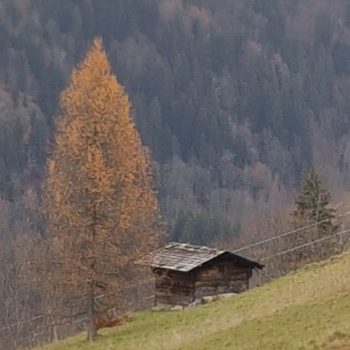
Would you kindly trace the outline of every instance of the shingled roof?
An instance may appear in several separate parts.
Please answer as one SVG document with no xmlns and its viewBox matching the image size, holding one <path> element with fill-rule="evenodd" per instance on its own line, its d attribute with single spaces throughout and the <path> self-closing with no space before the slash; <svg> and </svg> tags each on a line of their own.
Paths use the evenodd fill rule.
<svg viewBox="0 0 350 350">
<path fill-rule="evenodd" d="M 155 251 L 145 258 L 137 262 L 140 264 L 150 266 L 154 268 L 159 268 L 183 272 L 188 272 L 222 255 L 229 255 L 237 264 L 252 268 L 263 268 L 264 265 L 245 258 L 231 252 L 203 246 L 197 246 L 192 244 L 172 242 L 162 248 Z"/>
</svg>

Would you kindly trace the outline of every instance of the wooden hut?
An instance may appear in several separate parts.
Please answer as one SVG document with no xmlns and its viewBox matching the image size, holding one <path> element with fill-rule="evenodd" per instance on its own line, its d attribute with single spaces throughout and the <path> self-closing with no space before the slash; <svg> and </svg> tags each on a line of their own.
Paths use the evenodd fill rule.
<svg viewBox="0 0 350 350">
<path fill-rule="evenodd" d="M 240 256 L 228 251 L 181 243 L 171 243 L 164 247 L 156 251 L 140 262 L 144 265 L 150 265 L 155 276 L 155 306 L 159 308 L 169 308 L 175 306 L 180 306 L 184 307 L 196 302 L 200 302 L 205 297 L 231 293 L 240 293 L 249 289 L 249 280 L 252 275 L 253 269 L 262 269 L 263 265 Z"/>
</svg>

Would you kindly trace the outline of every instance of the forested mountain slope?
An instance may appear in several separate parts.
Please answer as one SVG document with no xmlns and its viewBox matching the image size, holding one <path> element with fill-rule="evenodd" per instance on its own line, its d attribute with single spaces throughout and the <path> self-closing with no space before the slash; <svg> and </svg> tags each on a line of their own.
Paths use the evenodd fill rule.
<svg viewBox="0 0 350 350">
<path fill-rule="evenodd" d="M 84 54 L 95 36 L 102 37 L 116 73 L 132 98 L 136 121 L 145 143 L 153 153 L 155 177 L 163 212 L 173 228 L 174 238 L 203 243 L 222 237 L 212 237 L 219 230 L 223 236 L 236 231 L 262 208 L 272 211 L 288 203 L 302 175 L 311 164 L 319 166 L 329 182 L 343 189 L 350 185 L 348 173 L 350 159 L 349 122 L 350 100 L 350 3 L 346 0 L 331 1 L 325 0 L 292 1 L 278 0 L 127 0 L 0 0 L 0 179 L 2 231 L 21 231 L 38 206 L 38 191 L 53 129 L 59 92 L 65 85 L 71 69 Z"/>
</svg>

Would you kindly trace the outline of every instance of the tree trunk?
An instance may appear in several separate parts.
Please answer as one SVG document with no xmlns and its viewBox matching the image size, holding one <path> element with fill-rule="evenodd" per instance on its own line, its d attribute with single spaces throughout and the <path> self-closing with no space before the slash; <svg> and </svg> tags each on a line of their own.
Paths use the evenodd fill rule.
<svg viewBox="0 0 350 350">
<path fill-rule="evenodd" d="M 93 280 L 89 283 L 88 308 L 88 327 L 87 331 L 88 335 L 88 340 L 94 341 L 97 335 L 96 317 L 95 302 L 95 292 L 94 294 L 95 281 Z M 92 234 L 92 243 L 93 259 L 90 266 L 91 270 L 95 273 L 95 262 L 96 264 L 94 252 L 95 246 L 96 232 L 97 218 L 96 201 L 93 204 L 93 211 Z M 94 136 L 96 133 L 96 126 L 94 126 Z"/>
<path fill-rule="evenodd" d="M 95 340 L 97 335 L 96 320 L 96 312 L 94 302 L 94 290 L 93 283 L 89 286 L 88 305 L 88 313 L 87 318 L 88 316 L 87 327 L 87 332 L 88 340 L 93 341 Z"/>
</svg>

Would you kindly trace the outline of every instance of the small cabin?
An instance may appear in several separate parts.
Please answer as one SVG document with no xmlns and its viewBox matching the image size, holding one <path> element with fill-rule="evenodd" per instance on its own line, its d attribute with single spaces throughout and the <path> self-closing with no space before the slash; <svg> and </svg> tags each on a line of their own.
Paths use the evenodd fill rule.
<svg viewBox="0 0 350 350">
<path fill-rule="evenodd" d="M 198 303 L 206 297 L 217 296 L 224 294 L 240 293 L 249 289 L 249 280 L 254 269 L 261 269 L 265 266 L 257 262 L 245 258 L 228 251 L 181 243 L 171 243 L 164 247 L 156 251 L 140 262 L 151 267 L 155 277 L 155 306 L 158 308 L 170 308 L 176 306 L 186 307 L 194 303 Z"/>
</svg>

